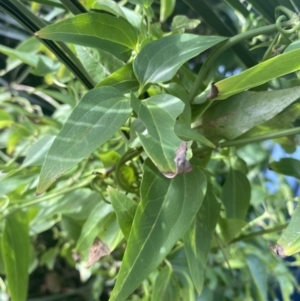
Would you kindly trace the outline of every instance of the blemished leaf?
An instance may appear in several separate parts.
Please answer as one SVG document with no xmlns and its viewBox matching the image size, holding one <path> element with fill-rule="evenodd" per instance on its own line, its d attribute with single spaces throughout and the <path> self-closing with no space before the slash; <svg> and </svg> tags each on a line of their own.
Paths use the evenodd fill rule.
<svg viewBox="0 0 300 301">
<path fill-rule="evenodd" d="M 300 179 L 300 161 L 296 159 L 292 158 L 283 158 L 279 160 L 281 161 L 275 162 L 273 162 L 269 164 L 269 169 L 270 169 L 275 172 L 286 175 L 296 177 L 294 178 Z"/>
<path fill-rule="evenodd" d="M 286 229 L 283 232 L 279 238 L 275 246 L 270 248 L 275 252 L 273 253 L 275 253 L 281 257 L 284 257 L 293 255 L 299 252 L 300 250 L 300 237 L 299 233 L 300 215 L 300 206 L 298 205 L 294 211 L 290 222 Z"/>
<path fill-rule="evenodd" d="M 206 177 L 198 167 L 194 168 L 193 171 L 176 177 L 172 179 L 167 179 L 160 173 L 148 158 L 144 165 L 144 174 L 141 186 L 141 201 L 138 206 L 134 219 L 125 253 L 115 286 L 111 295 L 110 301 L 123 301 L 133 292 L 147 276 L 151 272 L 156 268 L 165 257 L 177 241 L 187 231 L 202 203 L 206 189 Z"/>
<path fill-rule="evenodd" d="M 137 90 L 139 86 L 139 84 L 135 76 L 132 68 L 132 64 L 130 63 L 131 64 L 127 64 L 118 70 L 113 73 L 98 84 L 97 87 L 108 86 L 114 87 L 123 93 L 128 93 L 126 92 Z"/>
<path fill-rule="evenodd" d="M 300 69 L 300 62 L 295 58 L 299 57 L 300 49 L 295 49 L 297 50 L 290 51 L 274 57 L 242 72 L 241 73 L 227 78 L 216 83 L 215 84 L 218 90 L 218 95 L 215 99 L 224 99 L 230 96 L 251 88 L 261 85 L 273 79 L 296 71 Z"/>
<path fill-rule="evenodd" d="M 22 165 L 23 169 L 24 167 L 33 166 L 39 166 L 43 164 L 45 157 L 53 142 L 55 138 L 55 136 L 46 136 L 39 140 L 30 147 L 27 152 L 27 155 Z"/>
<path fill-rule="evenodd" d="M 278 114 L 300 97 L 300 88 L 298 87 L 288 89 L 272 91 L 257 92 L 251 91 L 243 92 L 219 103 L 207 110 L 203 115 L 203 130 L 206 136 L 210 137 L 219 138 L 233 139 L 243 134 L 255 126 L 263 123 L 269 120 Z"/>
<path fill-rule="evenodd" d="M 220 209 L 220 205 L 217 200 L 214 194 L 212 185 L 208 183 L 206 194 L 204 198 L 203 203 L 198 212 L 195 219 L 192 224 L 190 228 L 184 237 L 184 245 L 190 272 L 194 285 L 199 295 L 201 294 L 203 288 L 207 257 L 209 252 L 213 235 L 219 216 Z"/>
<path fill-rule="evenodd" d="M 171 266 L 167 265 L 160 271 L 155 281 L 151 298 L 151 301 L 167 301 L 165 300 L 179 301 L 180 295 L 179 288 L 179 284 L 175 274 L 174 274 L 172 269 Z"/>
<path fill-rule="evenodd" d="M 103 221 L 106 216 L 111 212 L 112 212 L 112 207 L 108 204 L 102 201 L 98 203 L 90 214 L 88 218 L 84 224 L 79 238 L 76 245 L 76 251 L 79 252 L 83 253 L 85 257 L 90 247 L 98 234 L 100 230 L 103 226 Z"/>
<path fill-rule="evenodd" d="M 216 146 L 204 136 L 184 123 L 177 121 L 175 125 L 175 133 L 180 139 L 187 140 L 193 140 L 198 142 L 203 145 L 205 145 L 211 148 L 216 148 Z"/>
<path fill-rule="evenodd" d="M 27 214 L 21 211 L 17 211 L 7 217 L 4 228 L 2 238 L 2 249 L 6 275 L 7 277 L 9 290 L 12 301 L 23 301 L 27 300 L 27 294 L 29 274 L 30 248 L 29 229 L 28 225 Z"/>
<path fill-rule="evenodd" d="M 108 193 L 110 197 L 111 202 L 117 217 L 118 223 L 123 233 L 125 238 L 128 240 L 135 213 L 137 208 L 137 203 L 123 194 L 117 190 L 110 187 L 109 189 L 108 187 Z"/>
<path fill-rule="evenodd" d="M 89 258 L 87 263 L 85 267 L 88 268 L 98 261 L 100 258 L 109 254 L 110 254 L 110 250 L 108 246 L 99 239 L 97 237 L 90 248 L 89 253 Z"/>
<path fill-rule="evenodd" d="M 196 19 L 190 19 L 184 15 L 178 15 L 174 17 L 171 25 L 172 29 L 172 32 L 177 33 L 182 33 L 186 30 L 190 30 L 196 28 L 201 22 L 200 20 Z"/>
<path fill-rule="evenodd" d="M 120 7 L 115 1 L 111 0 L 98 0 L 93 4 L 92 8 L 96 10 L 103 10 L 113 14 L 119 17 L 124 17 L 122 18 L 126 19 L 126 17 L 124 13 Z"/>
<path fill-rule="evenodd" d="M 137 78 L 140 83 L 140 91 L 149 83 L 157 83 L 167 81 L 173 78 L 173 77 L 181 66 L 190 59 L 198 55 L 202 52 L 219 43 L 227 39 L 223 37 L 207 36 L 199 36 L 191 34 L 178 34 L 166 37 L 165 37 L 147 44 L 139 53 L 135 59 L 133 65 L 133 69 Z"/>
<path fill-rule="evenodd" d="M 96 84 L 100 82 L 100 81 L 104 79 L 123 66 L 124 64 L 123 62 L 111 54 L 107 52 L 100 50 L 77 45 L 75 45 L 76 52 L 80 60 L 87 71 Z"/>
<path fill-rule="evenodd" d="M 61 174 L 78 163 L 83 159 L 88 156 L 96 149 L 114 135 L 114 134 L 123 124 L 129 116 L 131 111 L 129 101 L 126 97 L 113 87 L 101 87 L 92 90 L 86 93 L 73 111 L 54 141 L 45 159 L 41 172 L 37 190 L 37 194 L 43 193 Z"/>
<path fill-rule="evenodd" d="M 236 170 L 230 169 L 228 174 L 224 185 L 222 190 L 221 199 L 224 205 L 226 210 L 226 214 L 227 218 L 244 219 L 248 210 L 249 205 L 251 196 L 251 189 L 249 181 L 245 175 L 241 172 Z"/>
<path fill-rule="evenodd" d="M 175 7 L 176 1 L 177 0 L 161 0 L 160 3 L 160 22 L 164 22 L 173 12 Z"/>
<path fill-rule="evenodd" d="M 178 174 L 190 171 L 191 167 L 186 159 L 186 154 L 187 144 L 179 139 L 174 132 L 174 126 L 176 118 L 183 110 L 184 104 L 179 98 L 166 94 L 160 94 L 141 101 L 131 94 L 131 106 L 145 125 L 148 131 L 147 135 L 137 133 L 145 151 L 161 172 L 167 177 L 173 177 Z"/>
<path fill-rule="evenodd" d="M 256 287 L 257 291 L 258 300 L 263 301 L 267 301 L 267 287 L 268 289 L 267 280 L 267 274 L 266 269 L 267 271 L 267 266 L 256 256 L 251 254 L 246 257 L 246 260 L 254 283 Z"/>
<path fill-rule="evenodd" d="M 44 39 L 59 41 L 90 47 L 101 49 L 110 53 L 121 59 L 126 60 L 129 58 L 132 49 L 135 49 L 137 44 L 137 31 L 127 20 L 106 14 L 94 13 L 86 13 L 69 18 L 46 27 L 37 32 L 37 36 Z"/>
</svg>

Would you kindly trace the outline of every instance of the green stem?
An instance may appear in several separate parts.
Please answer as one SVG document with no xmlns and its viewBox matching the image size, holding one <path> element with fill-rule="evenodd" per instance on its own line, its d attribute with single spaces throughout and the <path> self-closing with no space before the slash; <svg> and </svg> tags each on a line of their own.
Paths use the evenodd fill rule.
<svg viewBox="0 0 300 301">
<path fill-rule="evenodd" d="M 80 183 L 71 187 L 59 190 L 40 197 L 32 201 L 27 202 L 20 205 L 17 205 L 17 207 L 14 207 L 0 218 L 0 222 L 4 220 L 6 217 L 19 210 L 21 210 L 32 206 L 40 203 L 46 201 L 73 191 L 85 186 L 91 182 L 94 177 L 93 175 L 92 177 L 88 177 Z"/>
<path fill-rule="evenodd" d="M 191 90 L 189 94 L 189 100 L 191 104 L 195 97 L 198 94 L 199 88 L 204 80 L 208 72 L 212 67 L 219 56 L 225 51 L 230 48 L 234 45 L 246 39 L 252 38 L 252 37 L 260 35 L 267 34 L 271 33 L 277 30 L 276 23 L 271 25 L 265 26 L 260 28 L 254 29 L 244 33 L 242 33 L 230 38 L 218 48 L 213 51 L 203 65 L 199 72 Z M 282 26 L 292 25 L 294 22 L 288 21 L 283 23 L 282 22 Z"/>
<path fill-rule="evenodd" d="M 252 143 L 259 142 L 266 140 L 279 138 L 296 134 L 300 134 L 300 127 L 295 127 L 295 128 L 279 131 L 274 133 L 270 133 L 262 135 L 234 140 L 223 142 L 219 144 L 218 148 L 222 148 L 235 146 Z M 198 148 L 193 150 L 193 154 L 200 154 L 204 151 L 209 150 L 209 148 L 204 146 L 205 147 Z"/>
</svg>

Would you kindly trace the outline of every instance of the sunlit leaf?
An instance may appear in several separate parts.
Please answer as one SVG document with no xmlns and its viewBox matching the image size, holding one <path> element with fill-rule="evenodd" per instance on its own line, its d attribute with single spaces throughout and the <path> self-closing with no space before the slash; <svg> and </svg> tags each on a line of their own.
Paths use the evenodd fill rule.
<svg viewBox="0 0 300 301">
<path fill-rule="evenodd" d="M 112 137 L 115 132 L 121 127 L 128 117 L 131 111 L 129 101 L 126 97 L 117 90 L 110 87 L 101 87 L 87 92 L 75 108 L 58 135 L 55 139 L 46 157 L 43 165 L 37 190 L 37 194 L 44 192 L 60 175 L 89 155 L 98 147 Z"/>
<path fill-rule="evenodd" d="M 163 82 L 171 79 L 185 62 L 213 46 L 225 40 L 227 38 L 210 36 L 199 36 L 191 34 L 180 34 L 170 36 L 148 43 L 139 53 L 135 59 L 133 65 L 133 69 L 142 89 L 146 84 Z"/>
<path fill-rule="evenodd" d="M 175 7 L 176 1 L 177 0 L 161 0 L 160 3 L 160 22 L 164 22 L 173 12 Z"/>
<path fill-rule="evenodd" d="M 98 48 L 111 53 L 121 59 L 128 59 L 130 55 L 131 49 L 135 49 L 137 42 L 137 30 L 125 19 L 112 16 L 108 14 L 92 13 L 88 13 L 69 18 L 48 26 L 39 31 L 37 34 L 40 38 L 51 40 L 59 41 L 90 47 Z"/>
<path fill-rule="evenodd" d="M 239 74 L 226 78 L 214 84 L 218 90 L 218 94 L 217 99 L 224 99 L 234 94 L 236 94 L 250 88 L 258 86 L 269 81 L 274 78 L 282 76 L 296 71 L 300 69 L 300 62 L 295 58 L 299 57 L 300 49 L 295 49 L 297 50 L 290 51 L 274 57 L 242 72 Z"/>
</svg>

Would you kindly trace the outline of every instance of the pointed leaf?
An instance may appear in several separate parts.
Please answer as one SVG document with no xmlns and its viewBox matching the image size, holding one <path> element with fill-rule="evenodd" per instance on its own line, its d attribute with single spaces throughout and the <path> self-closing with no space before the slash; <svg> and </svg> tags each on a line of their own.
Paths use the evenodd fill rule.
<svg viewBox="0 0 300 301">
<path fill-rule="evenodd" d="M 175 7 L 176 1 L 177 0 L 161 0 L 160 3 L 160 21 L 161 23 L 165 21 L 173 12 Z"/>
<path fill-rule="evenodd" d="M 278 240 L 276 245 L 272 249 L 275 253 L 281 257 L 290 256 L 300 252 L 300 233 L 299 229 L 300 221 L 300 206 L 298 205 L 296 209 L 294 211 L 290 222 L 286 229 L 283 232 Z"/>
<path fill-rule="evenodd" d="M 27 216 L 24 212 L 18 211 L 7 217 L 2 238 L 2 249 L 6 275 L 7 277 L 9 290 L 12 301 L 25 301 L 27 296 L 29 273 L 30 249 L 29 230 Z"/>
<path fill-rule="evenodd" d="M 116 190 L 110 187 L 108 191 L 113 208 L 116 213 L 118 222 L 121 229 L 126 239 L 128 239 L 133 221 L 137 206 L 137 203 L 123 194 Z"/>
<path fill-rule="evenodd" d="M 96 10 L 103 10 L 115 15 L 119 17 L 124 17 L 122 18 L 126 19 L 126 17 L 124 13 L 120 7 L 115 1 L 111 0 L 98 0 L 93 4 L 92 8 Z"/>
<path fill-rule="evenodd" d="M 139 86 L 138 82 L 133 72 L 132 66 L 131 62 L 130 64 L 127 64 L 118 70 L 116 71 L 106 78 L 99 83 L 98 83 L 97 87 L 108 86 L 114 87 L 123 93 L 126 93 L 133 90 L 137 90 Z"/>
<path fill-rule="evenodd" d="M 258 86 L 269 81 L 274 78 L 282 76 L 292 72 L 298 71 L 300 68 L 300 63 L 297 59 L 300 54 L 300 49 L 295 49 L 297 50 L 290 51 L 274 57 L 242 72 L 238 74 L 220 81 L 214 84 L 218 90 L 218 95 L 215 99 L 224 99 L 234 94 L 236 94 L 250 88 Z"/>
<path fill-rule="evenodd" d="M 190 228 L 184 237 L 184 244 L 189 267 L 190 273 L 195 287 L 199 295 L 201 294 L 203 288 L 204 280 L 204 275 L 206 267 L 206 262 L 207 258 L 210 248 L 213 235 L 219 216 L 220 209 L 220 205 L 217 200 L 214 194 L 212 185 L 208 183 L 208 188 L 202 205 L 196 216 L 196 217 Z"/>
<path fill-rule="evenodd" d="M 236 170 L 230 169 L 224 185 L 222 190 L 221 199 L 224 205 L 226 210 L 226 214 L 227 218 L 244 219 L 248 210 L 251 194 L 251 189 L 249 181 L 245 175 L 241 172 Z"/>
<path fill-rule="evenodd" d="M 169 177 L 175 176 L 176 174 L 189 171 L 189 168 L 180 172 L 180 166 L 175 161 L 178 153 L 183 142 L 178 138 L 174 132 L 174 128 L 176 117 L 183 111 L 184 103 L 179 98 L 166 94 L 159 94 L 161 95 L 154 96 L 142 101 L 138 99 L 133 95 L 131 97 L 131 106 L 145 125 L 148 131 L 147 135 L 144 135 L 138 132 L 138 136 L 145 151 L 162 173 Z M 188 167 L 188 163 L 185 159 L 186 167 Z"/>
<path fill-rule="evenodd" d="M 45 159 L 41 172 L 40 178 L 37 189 L 37 194 L 44 192 L 61 174 L 78 163 L 83 159 L 88 156 L 96 149 L 114 135 L 115 132 L 121 127 L 128 117 L 131 111 L 128 99 L 116 89 L 109 87 L 101 87 L 87 92 L 75 108 L 71 114 L 58 135 L 55 139 Z"/>
<path fill-rule="evenodd" d="M 260 92 L 252 92 L 254 91 L 243 92 L 219 103 L 206 111 L 203 116 L 203 129 L 206 136 L 220 138 L 233 139 L 243 134 L 255 126 L 263 123 L 272 118 L 282 111 L 300 97 L 300 87 L 281 90 Z"/>
<path fill-rule="evenodd" d="M 59 41 L 90 47 L 98 48 L 111 53 L 121 59 L 128 59 L 130 55 L 130 49 L 135 49 L 137 44 L 137 31 L 127 20 L 106 14 L 94 13 L 88 13 L 75 16 L 46 27 L 40 30 L 37 34 L 40 38 L 51 40 Z"/>
<path fill-rule="evenodd" d="M 170 36 L 148 43 L 138 54 L 134 61 L 133 68 L 136 76 L 142 88 L 149 83 L 157 83 L 166 81 L 171 79 L 182 65 L 190 59 L 198 55 L 202 52 L 219 43 L 225 40 L 227 38 L 210 36 L 199 36 L 191 34 L 178 34 Z"/>
<path fill-rule="evenodd" d="M 148 158 L 144 165 L 144 174 L 141 189 L 141 201 L 137 208 L 124 257 L 110 301 L 124 301 L 140 284 L 148 275 L 152 271 L 158 266 L 172 248 L 179 238 L 181 238 L 190 226 L 203 200 L 206 188 L 206 180 L 205 176 L 200 169 L 196 167 L 193 171 L 176 177 L 172 179 L 166 179 L 155 167 Z"/>
<path fill-rule="evenodd" d="M 152 294 L 151 301 L 167 301 L 165 300 L 179 301 L 180 294 L 179 289 L 179 284 L 175 276 L 171 267 L 167 265 L 160 272 L 155 280 L 155 281 Z"/>
<path fill-rule="evenodd" d="M 269 169 L 270 169 L 275 172 L 286 175 L 296 177 L 294 178 L 300 179 L 300 161 L 296 159 L 292 158 L 283 158 L 279 160 L 281 161 L 275 162 L 273 162 L 269 164 Z"/>
</svg>

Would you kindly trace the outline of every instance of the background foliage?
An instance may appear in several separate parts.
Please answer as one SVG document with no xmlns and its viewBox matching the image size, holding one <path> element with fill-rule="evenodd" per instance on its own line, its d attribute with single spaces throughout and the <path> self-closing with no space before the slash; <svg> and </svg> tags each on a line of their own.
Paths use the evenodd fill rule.
<svg viewBox="0 0 300 301">
<path fill-rule="evenodd" d="M 295 0 L 242 1 L 170 0 L 133 0 L 117 2 L 110 0 L 38 0 L 34 1 L 0 0 L 1 67 L 0 90 L 0 238 L 0 299 L 18 301 L 27 300 L 147 300 L 151 301 L 168 300 L 295 300 L 299 287 L 296 277 L 300 246 L 299 233 L 298 180 L 300 176 L 298 143 L 299 123 L 299 16 L 300 2 Z"/>
</svg>

